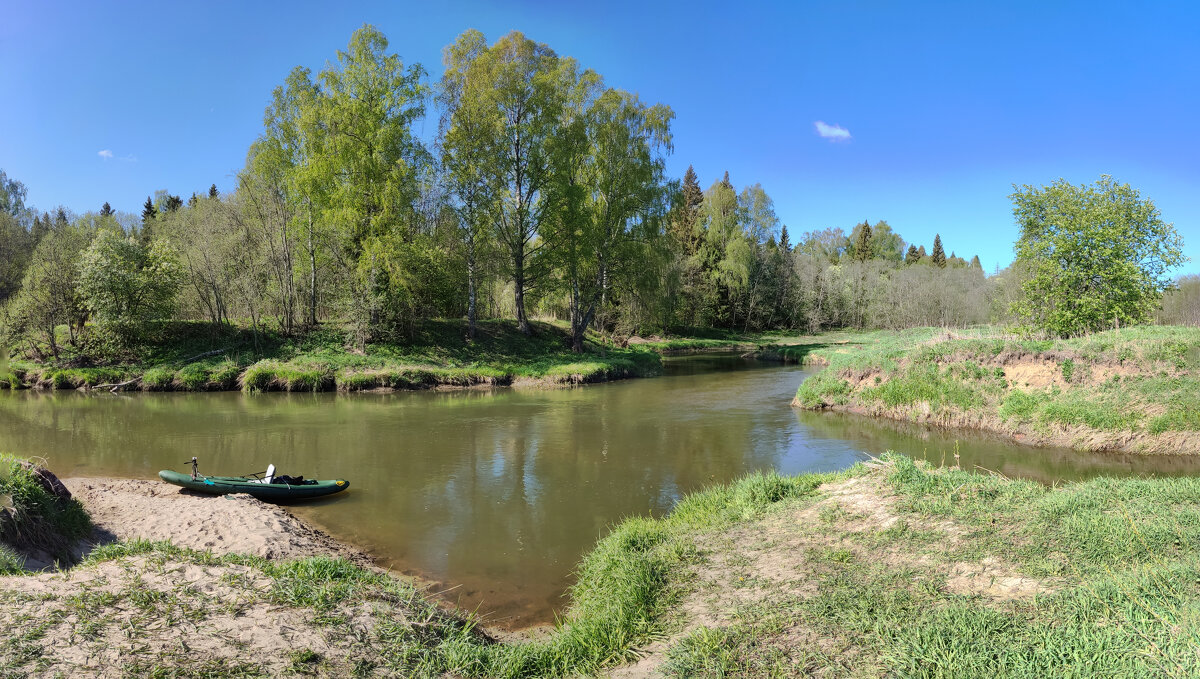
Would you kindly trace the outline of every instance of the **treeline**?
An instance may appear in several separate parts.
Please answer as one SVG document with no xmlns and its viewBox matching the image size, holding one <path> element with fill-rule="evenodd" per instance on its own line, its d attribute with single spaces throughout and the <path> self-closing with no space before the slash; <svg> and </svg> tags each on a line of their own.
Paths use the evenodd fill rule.
<svg viewBox="0 0 1200 679">
<path fill-rule="evenodd" d="M 91 333 L 118 348 L 146 340 L 147 328 L 167 319 L 199 319 L 293 332 L 335 322 L 354 346 L 407 333 L 423 318 L 467 317 L 470 337 L 479 317 L 514 318 L 526 333 L 531 314 L 568 321 L 577 350 L 588 328 L 625 334 L 704 327 L 744 330 L 972 324 L 1003 315 L 1016 273 L 986 277 L 976 256 L 969 261 L 945 251 L 939 235 L 929 247 L 907 243 L 885 222 L 805 233 L 794 244 L 761 184 L 736 188 L 727 174 L 704 189 L 691 167 L 680 181 L 665 176 L 664 157 L 672 151 L 671 109 L 607 85 L 600 75 L 514 31 L 491 45 L 476 30 L 464 33 L 444 51 L 444 74 L 432 84 L 421 65 L 405 65 L 377 29 L 367 26 L 355 32 L 347 49 L 317 74 L 299 66 L 275 89 L 260 138 L 252 144 L 234 190 L 221 195 L 214 186 L 185 198 L 162 191 L 147 199 L 140 217 L 112 212 L 39 214 L 24 205 L 24 186 L 0 174 L 0 295 L 10 347 L 25 339 L 29 352 L 58 356 L 63 343 L 78 350 Z M 438 121 L 436 139 L 422 140 L 419 124 L 433 113 Z"/>
</svg>

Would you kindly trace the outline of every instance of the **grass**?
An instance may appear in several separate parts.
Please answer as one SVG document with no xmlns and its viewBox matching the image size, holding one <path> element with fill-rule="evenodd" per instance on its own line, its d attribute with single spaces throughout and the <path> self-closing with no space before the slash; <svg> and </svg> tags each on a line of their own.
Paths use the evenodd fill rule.
<svg viewBox="0 0 1200 679">
<path fill-rule="evenodd" d="M 27 461 L 10 455 L 0 454 L 0 573 L 18 572 L 23 569 L 23 561 L 15 550 L 44 552 L 64 562 L 69 562 L 71 558 L 70 547 L 91 531 L 91 522 L 86 512 L 76 500 L 59 498 L 45 489 Z"/>
<path fill-rule="evenodd" d="M 0 387 L 78 388 L 120 383 L 137 378 L 134 387 L 146 390 L 208 391 L 242 389 L 248 391 L 354 391 L 374 389 L 421 389 L 439 386 L 511 385 L 515 383 L 579 384 L 662 374 L 662 353 L 755 348 L 761 358 L 786 362 L 821 361 L 809 355 L 829 342 L 856 333 L 833 333 L 816 337 L 799 337 L 785 332 L 745 333 L 707 329 L 685 329 L 689 335 L 620 347 L 604 336 L 589 332 L 582 355 L 571 351 L 568 330 L 560 323 L 534 322 L 532 337 L 520 333 L 513 321 L 491 320 L 479 322 L 475 340 L 467 343 L 464 320 L 429 320 L 416 325 L 408 334 L 369 344 L 361 351 L 349 348 L 340 329 L 329 326 L 291 336 L 260 330 L 257 339 L 246 328 L 182 322 L 163 325 L 136 354 L 122 354 L 115 364 L 96 367 L 72 367 L 68 364 L 90 359 L 80 356 L 64 357 L 64 365 L 41 364 L 23 360 L 13 361 L 14 376 Z M 220 350 L 218 356 L 203 355 Z"/>
<path fill-rule="evenodd" d="M 993 327 L 953 331 L 929 328 L 895 332 L 866 333 L 847 345 L 827 345 L 812 352 L 830 364 L 828 369 L 804 381 L 796 393 L 796 404 L 808 408 L 849 408 L 875 415 L 984 427 L 1010 434 L 1031 435 L 1036 442 L 1124 449 L 1134 452 L 1177 452 L 1178 440 L 1152 438 L 1165 433 L 1200 431 L 1200 329 L 1156 326 L 1109 331 L 1077 339 L 1046 341 L 1019 339 Z M 1200 452 L 1199 439 L 1186 452 Z"/>
<path fill-rule="evenodd" d="M 239 389 L 250 391 L 352 391 L 381 388 L 418 389 L 439 386 L 508 385 L 520 380 L 571 384 L 661 374 L 661 359 L 653 347 L 622 348 L 608 345 L 600 336 L 590 335 L 582 354 L 572 353 L 566 329 L 551 323 L 534 323 L 534 333 L 530 338 L 518 332 L 513 321 L 481 321 L 475 341 L 467 343 L 465 322 L 432 320 L 422 323 L 407 336 L 370 344 L 362 352 L 349 349 L 337 328 L 324 328 L 290 337 L 270 332 L 259 333 L 257 343 L 246 329 L 227 327 L 214 329 L 203 323 L 173 323 L 163 327 L 135 356 L 126 355 L 115 365 L 80 367 L 13 361 L 13 378 L 4 380 L 4 388 L 33 387 L 68 389 L 120 383 L 136 378 L 136 387 L 145 390 L 209 391 Z M 82 360 L 75 355 L 64 362 Z"/>
<path fill-rule="evenodd" d="M 799 524 L 791 520 L 791 544 L 837 545 L 798 552 L 796 576 L 812 583 L 802 596 L 787 592 L 786 580 L 761 583 L 755 592 L 739 595 L 746 604 L 726 609 L 728 623 L 696 629 L 670 643 L 664 673 L 674 677 L 893 676 L 899 677 L 1196 676 L 1200 665 L 1195 649 L 1200 640 L 1200 479 L 1099 479 L 1052 488 L 1034 483 L 954 470 L 931 470 L 903 457 L 889 455 L 882 476 L 896 523 L 864 527 L 855 511 L 828 513 L 828 520 Z M 775 510 L 784 515 L 814 502 L 836 504 L 837 500 L 817 497 L 783 503 Z M 1008 577 L 1038 584 L 1024 595 L 1009 594 L 1002 586 Z M 982 574 L 969 589 L 951 577 L 971 569 Z M 715 548 L 745 555 L 755 550 L 741 541 Z"/>
</svg>

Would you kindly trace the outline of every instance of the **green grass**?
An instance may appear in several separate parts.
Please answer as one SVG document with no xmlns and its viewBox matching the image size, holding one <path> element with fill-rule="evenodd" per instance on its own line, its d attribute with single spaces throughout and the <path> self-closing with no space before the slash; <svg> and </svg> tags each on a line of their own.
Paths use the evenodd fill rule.
<svg viewBox="0 0 1200 679">
<path fill-rule="evenodd" d="M 40 550 L 65 562 L 71 560 L 70 549 L 76 541 L 88 534 L 92 527 L 90 519 L 80 503 L 73 499 L 63 500 L 48 492 L 27 466 L 25 460 L 6 454 L 0 454 L 0 544 L 4 549 L 0 551 L 0 572 L 10 572 L 19 569 L 20 558 L 13 552 L 13 548 L 24 550 Z"/>
<path fill-rule="evenodd" d="M 670 644 L 664 671 L 674 677 L 894 676 L 899 677 L 1074 677 L 1195 676 L 1200 672 L 1200 614 L 1200 479 L 1098 479 L 1056 487 L 949 469 L 934 470 L 889 453 L 885 475 L 887 488 L 899 498 L 891 509 L 897 520 L 890 528 L 864 528 L 854 510 L 828 512 L 828 521 L 795 525 L 790 544 L 805 540 L 837 546 L 799 555 L 797 576 L 812 582 L 806 593 L 798 596 L 768 582 L 748 603 L 727 611 L 728 623 L 696 630 Z M 967 593 L 948 584 L 950 575 L 984 563 L 1004 571 L 978 582 L 988 588 L 999 578 L 1017 576 L 1039 583 L 1040 594 L 997 596 Z"/>
<path fill-rule="evenodd" d="M 533 335 L 528 337 L 517 331 L 516 324 L 508 321 L 481 321 L 475 340 L 467 343 L 465 322 L 453 320 L 430 320 L 420 324 L 408 334 L 366 345 L 365 351 L 351 350 L 339 328 L 326 327 L 289 337 L 274 332 L 260 332 L 257 344 L 248 330 L 230 327 L 214 328 L 204 323 L 172 323 L 162 327 L 136 356 L 121 355 L 114 365 L 86 368 L 46 365 L 25 361 L 13 361 L 14 376 L 4 384 L 6 389 L 35 386 L 65 389 L 119 383 L 137 377 L 136 389 L 202 391 L 241 389 L 249 391 L 353 391 L 379 388 L 418 389 L 439 386 L 508 385 L 520 380 L 573 384 L 662 374 L 661 359 L 653 346 L 615 347 L 598 335 L 589 334 L 582 354 L 571 352 L 568 332 L 559 324 L 535 322 Z M 702 339 L 702 345 L 728 341 Z M 207 352 L 221 350 L 217 356 L 202 356 Z"/>
<path fill-rule="evenodd" d="M 851 342 L 827 345 L 811 352 L 829 363 L 828 369 L 803 381 L 796 394 L 796 403 L 805 408 L 848 407 L 891 416 L 917 418 L 933 415 L 940 421 L 954 422 L 957 416 L 1010 434 L 1026 429 L 1053 441 L 1070 443 L 1053 437 L 1077 436 L 1079 431 L 1108 435 L 1108 445 L 1146 452 L 1167 451 L 1168 443 L 1149 438 L 1162 433 L 1200 431 L 1200 328 L 1135 327 L 1067 340 L 1031 340 L 1012 337 L 997 327 L 950 331 L 928 328 L 894 332 L 864 333 Z M 1034 370 L 1041 381 L 1030 384 L 1028 375 L 1020 370 Z M 1142 438 L 1116 438 L 1131 433 Z"/>
</svg>

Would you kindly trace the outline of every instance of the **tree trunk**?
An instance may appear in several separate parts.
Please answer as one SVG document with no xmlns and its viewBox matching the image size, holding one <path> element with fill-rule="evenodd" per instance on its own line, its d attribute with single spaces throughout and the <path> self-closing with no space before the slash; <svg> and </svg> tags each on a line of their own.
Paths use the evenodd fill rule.
<svg viewBox="0 0 1200 679">
<path fill-rule="evenodd" d="M 514 271 L 514 294 L 518 326 L 519 331 L 527 336 L 531 335 L 531 328 L 526 315 L 524 304 L 524 253 L 523 249 L 519 250 L 514 249 L 513 255 Z"/>
<path fill-rule="evenodd" d="M 317 299 L 317 282 L 315 258 L 314 229 L 311 207 L 309 207 L 308 234 L 307 245 L 310 263 L 309 317 L 308 321 L 311 326 L 315 327 L 317 323 L 316 311 Z"/>
<path fill-rule="evenodd" d="M 476 335 L 477 312 L 476 307 L 476 269 L 474 236 L 469 231 L 467 239 L 467 261 L 468 283 L 468 331 L 467 336 L 468 342 L 473 342 Z"/>
</svg>

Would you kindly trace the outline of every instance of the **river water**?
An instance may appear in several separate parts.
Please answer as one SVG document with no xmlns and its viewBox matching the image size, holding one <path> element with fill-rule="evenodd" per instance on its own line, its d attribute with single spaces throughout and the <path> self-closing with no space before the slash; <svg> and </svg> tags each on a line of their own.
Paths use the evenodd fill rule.
<svg viewBox="0 0 1200 679">
<path fill-rule="evenodd" d="M 775 469 L 788 474 L 841 469 L 890 449 L 942 464 L 960 452 L 960 464 L 1050 482 L 1106 475 L 1194 473 L 1191 459 L 1101 455 L 1019 446 L 991 436 L 837 414 L 796 411 L 788 404 L 809 369 L 761 363 L 729 354 L 667 358 L 665 377 L 557 390 L 485 390 L 352 394 L 104 394 L 0 392 L 0 451 L 43 457 L 59 476 L 114 476 L 153 479 L 163 467 L 185 471 L 191 455 L 199 457 L 202 473 L 229 475 L 260 471 L 274 462 L 280 473 L 351 480 L 349 493 L 292 508 L 298 515 L 372 554 L 381 565 L 426 579 L 445 598 L 484 615 L 490 624 L 515 627 L 546 622 L 562 607 L 573 567 L 614 522 L 631 515 L 662 515 L 685 493 L 757 470 Z"/>
</svg>

